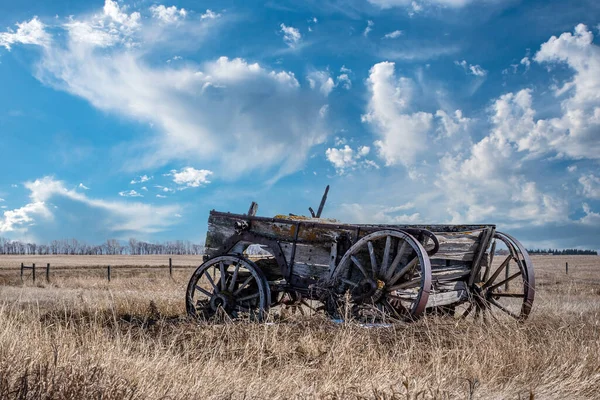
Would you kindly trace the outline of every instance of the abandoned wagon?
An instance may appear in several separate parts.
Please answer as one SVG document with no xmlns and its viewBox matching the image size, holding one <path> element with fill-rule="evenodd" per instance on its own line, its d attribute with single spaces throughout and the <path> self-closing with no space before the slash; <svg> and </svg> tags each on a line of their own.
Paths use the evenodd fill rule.
<svg viewBox="0 0 600 400">
<path fill-rule="evenodd" d="M 279 305 L 296 306 L 320 304 L 319 308 L 335 318 L 353 317 L 361 320 L 378 321 L 386 319 L 413 320 L 425 313 L 451 314 L 457 317 L 497 315 L 504 314 L 519 320 L 526 320 L 531 310 L 535 292 L 533 265 L 525 248 L 512 236 L 496 231 L 495 225 L 404 225 L 346 224 L 321 217 L 329 186 L 316 215 L 311 208 L 311 217 L 290 215 L 271 218 L 256 216 L 257 205 L 253 202 L 247 214 L 239 214 L 211 211 L 208 221 L 205 261 L 192 275 L 187 289 L 186 304 L 188 315 L 207 320 L 222 312 L 234 318 L 248 315 L 261 320 L 270 308 Z M 254 257 L 247 253 L 259 245 L 266 256 Z M 498 245 L 503 248 L 504 255 L 497 254 Z"/>
</svg>

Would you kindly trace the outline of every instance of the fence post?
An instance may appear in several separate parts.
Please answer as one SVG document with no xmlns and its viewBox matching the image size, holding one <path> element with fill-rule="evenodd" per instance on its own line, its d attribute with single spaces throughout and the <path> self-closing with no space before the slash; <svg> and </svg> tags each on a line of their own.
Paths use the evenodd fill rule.
<svg viewBox="0 0 600 400">
<path fill-rule="evenodd" d="M 24 263 L 21 263 L 21 267 L 20 274 L 21 281 L 23 281 L 23 275 L 24 267 Z"/>
<path fill-rule="evenodd" d="M 47 263 L 46 268 L 46 280 L 48 284 L 50 281 L 50 263 Z"/>
<path fill-rule="evenodd" d="M 568 274 L 568 262 L 566 262 L 565 269 L 566 274 Z"/>
<path fill-rule="evenodd" d="M 172 258 L 169 258 L 169 272 L 171 278 L 172 276 Z"/>
<path fill-rule="evenodd" d="M 107 278 L 110 283 L 111 280 L 111 269 L 110 265 L 108 265 L 107 270 Z"/>
<path fill-rule="evenodd" d="M 32 266 L 32 273 L 33 283 L 35 283 L 35 263 L 33 263 Z"/>
</svg>

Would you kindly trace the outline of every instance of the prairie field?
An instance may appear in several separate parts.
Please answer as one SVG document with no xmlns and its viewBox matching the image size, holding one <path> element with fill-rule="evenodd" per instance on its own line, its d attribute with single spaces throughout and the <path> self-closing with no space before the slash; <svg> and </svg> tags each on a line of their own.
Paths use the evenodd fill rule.
<svg viewBox="0 0 600 400">
<path fill-rule="evenodd" d="M 415 322 L 369 327 L 351 322 L 336 324 L 320 313 L 273 313 L 265 323 L 233 321 L 208 324 L 187 320 L 185 313 L 185 286 L 195 267 L 201 263 L 201 256 L 173 256 L 173 277 L 169 276 L 167 256 L 1 256 L 0 261 L 0 398 L 39 399 L 235 399 L 259 398 L 280 399 L 576 399 L 600 398 L 600 256 L 535 256 L 536 296 L 532 313 L 524 324 L 502 317 L 487 322 L 429 315 Z M 35 285 L 28 269 L 21 283 L 19 263 L 37 264 Z M 45 263 L 51 263 L 49 284 L 45 279 Z M 107 279 L 106 265 L 112 266 L 110 283 Z M 569 275 L 565 274 L 565 262 L 569 262 Z"/>
</svg>

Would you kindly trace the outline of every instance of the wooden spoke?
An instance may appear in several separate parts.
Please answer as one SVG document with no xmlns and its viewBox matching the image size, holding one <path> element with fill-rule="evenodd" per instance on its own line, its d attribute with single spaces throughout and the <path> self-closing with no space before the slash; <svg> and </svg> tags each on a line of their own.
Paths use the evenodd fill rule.
<svg viewBox="0 0 600 400">
<path fill-rule="evenodd" d="M 362 273 L 364 277 L 368 277 L 368 275 L 365 269 L 358 259 L 353 255 L 352 254 L 351 259 L 352 261 L 361 272 Z"/>
<path fill-rule="evenodd" d="M 221 276 L 220 277 L 221 291 L 225 291 L 226 287 L 226 275 L 224 264 L 221 260 L 221 262 L 219 262 L 219 267 Z"/>
<path fill-rule="evenodd" d="M 414 288 L 420 286 L 420 282 L 421 280 L 419 277 L 418 279 L 414 279 L 394 286 L 389 287 L 388 290 L 390 292 L 403 289 Z"/>
<path fill-rule="evenodd" d="M 472 310 L 474 306 L 475 305 L 471 302 L 461 316 L 462 318 L 466 318 Z"/>
<path fill-rule="evenodd" d="M 492 291 L 516 278 L 516 277 L 521 276 L 521 272 L 520 271 L 503 280 L 491 286 L 487 287 L 488 292 L 489 291 Z"/>
<path fill-rule="evenodd" d="M 196 284 L 195 288 L 198 292 L 199 291 L 209 297 L 213 296 L 211 295 L 213 294 L 209 292 L 201 287 L 197 285 Z"/>
<path fill-rule="evenodd" d="M 380 268 L 378 272 L 378 275 L 382 275 L 383 273 L 387 271 L 388 266 L 389 262 L 390 251 L 392 242 L 392 237 L 387 235 L 384 251 L 382 263 Z"/>
<path fill-rule="evenodd" d="M 261 295 L 258 292 L 247 296 L 242 297 L 237 299 L 238 302 L 242 302 L 248 300 L 257 298 Z"/>
<path fill-rule="evenodd" d="M 415 266 L 419 261 L 419 259 L 420 258 L 416 257 L 412 260 L 405 266 L 399 271 L 395 274 L 389 279 L 388 284 L 393 285 L 400 278 L 404 275 Z"/>
<path fill-rule="evenodd" d="M 498 297 L 517 298 L 525 298 L 525 294 L 521 293 L 511 293 L 495 292 L 497 293 L 493 293 L 492 297 Z"/>
<path fill-rule="evenodd" d="M 520 316 L 515 314 L 509 310 L 492 298 L 488 298 L 487 301 L 501 310 L 508 315 L 516 319 L 521 319 L 521 317 Z"/>
<path fill-rule="evenodd" d="M 512 258 L 512 255 L 509 255 L 502 263 L 490 278 L 485 282 L 484 287 L 494 282 L 501 272 L 509 263 Z"/>
<path fill-rule="evenodd" d="M 233 294 L 235 296 L 237 296 L 250 282 L 250 281 L 254 279 L 254 278 L 251 274 L 238 288 Z"/>
<path fill-rule="evenodd" d="M 240 265 L 239 261 L 238 263 L 236 263 L 232 278 L 229 287 L 229 292 L 233 292 L 234 288 L 235 288 L 235 284 L 237 281 Z"/>
<path fill-rule="evenodd" d="M 409 246 L 407 241 L 405 240 L 399 240 L 398 246 L 398 250 L 396 255 L 386 274 L 385 279 L 389 281 L 393 275 L 395 270 L 400 263 L 402 258 L 408 247 Z"/>
<path fill-rule="evenodd" d="M 205 274 L 209 282 L 213 288 L 215 292 L 219 293 L 220 292 L 216 285 L 215 284 L 213 279 L 207 270 L 206 272 L 205 270 Z"/>
<path fill-rule="evenodd" d="M 358 287 L 358 284 L 347 279 L 343 278 L 341 280 L 342 282 L 347 284 L 353 287 Z"/>
<path fill-rule="evenodd" d="M 383 302 L 384 307 L 392 314 L 395 318 L 400 319 L 402 318 L 400 314 L 398 312 L 387 299 L 384 299 Z"/>
<path fill-rule="evenodd" d="M 367 244 L 370 257 L 370 259 L 372 271 L 373 278 L 375 278 L 377 274 L 378 268 L 375 251 L 373 245 L 371 241 L 368 241 Z"/>
</svg>

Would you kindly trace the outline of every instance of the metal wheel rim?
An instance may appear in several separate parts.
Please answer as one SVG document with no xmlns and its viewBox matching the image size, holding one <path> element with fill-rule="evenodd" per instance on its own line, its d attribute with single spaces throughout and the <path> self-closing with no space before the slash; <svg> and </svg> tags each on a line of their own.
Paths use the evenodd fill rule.
<svg viewBox="0 0 600 400">
<path fill-rule="evenodd" d="M 493 272 L 495 273 L 489 274 L 492 268 L 491 263 L 486 269 L 484 277 L 481 282 L 473 287 L 473 292 L 471 302 L 462 317 L 467 317 L 474 309 L 476 318 L 481 315 L 485 320 L 487 312 L 493 316 L 492 310 L 506 314 L 519 321 L 523 321 L 527 319 L 531 311 L 535 295 L 535 281 L 533 265 L 530 257 L 523 245 L 513 237 L 504 233 L 496 232 L 492 240 L 499 240 L 505 244 L 509 251 L 508 255 Z M 494 292 L 494 286 L 500 287 L 518 277 L 521 276 L 523 281 L 523 288 L 522 293 L 510 293 Z M 497 301 L 503 297 L 514 297 L 523 299 L 518 314 L 511 311 L 506 305 Z M 511 261 L 515 261 L 519 268 L 519 275 L 515 274 L 508 277 L 498 280 L 502 272 L 506 273 Z M 492 250 L 496 245 L 492 244 Z M 493 258 L 493 254 L 489 255 Z M 505 267 L 502 266 L 506 263 Z"/>
</svg>

